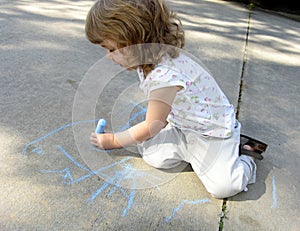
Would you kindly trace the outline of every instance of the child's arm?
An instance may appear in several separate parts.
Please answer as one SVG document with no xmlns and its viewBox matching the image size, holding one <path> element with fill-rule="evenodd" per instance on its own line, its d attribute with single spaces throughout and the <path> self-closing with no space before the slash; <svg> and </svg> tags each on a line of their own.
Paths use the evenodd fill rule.
<svg viewBox="0 0 300 231">
<path fill-rule="evenodd" d="M 150 94 L 146 116 L 146 120 L 122 132 L 114 134 L 110 133 L 99 134 L 93 133 L 91 135 L 91 143 L 96 146 L 102 149 L 111 149 L 124 147 L 132 144 L 136 144 L 146 140 L 154 136 L 159 133 L 161 129 L 165 127 L 167 123 L 166 119 L 171 110 L 171 106 L 173 102 L 176 95 L 177 91 L 182 88 L 176 86 L 172 87 L 167 87 L 152 91 Z"/>
</svg>

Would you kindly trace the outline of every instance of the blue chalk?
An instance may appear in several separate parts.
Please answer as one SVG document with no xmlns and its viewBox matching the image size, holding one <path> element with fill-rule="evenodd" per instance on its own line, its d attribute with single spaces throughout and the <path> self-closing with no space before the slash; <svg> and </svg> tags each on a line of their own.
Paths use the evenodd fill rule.
<svg viewBox="0 0 300 231">
<path fill-rule="evenodd" d="M 101 118 L 98 122 L 96 129 L 95 128 L 95 133 L 101 134 L 99 133 L 104 133 L 104 131 L 106 124 L 106 120 L 102 119 Z"/>
</svg>

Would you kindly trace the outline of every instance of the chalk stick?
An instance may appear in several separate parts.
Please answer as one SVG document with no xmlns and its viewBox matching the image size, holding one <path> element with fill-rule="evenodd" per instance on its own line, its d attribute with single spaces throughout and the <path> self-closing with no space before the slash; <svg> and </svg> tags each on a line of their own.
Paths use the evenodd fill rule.
<svg viewBox="0 0 300 231">
<path fill-rule="evenodd" d="M 106 120 L 102 119 L 101 118 L 98 122 L 96 129 L 95 128 L 95 133 L 101 134 L 99 133 L 104 133 L 104 131 L 106 124 Z"/>
</svg>

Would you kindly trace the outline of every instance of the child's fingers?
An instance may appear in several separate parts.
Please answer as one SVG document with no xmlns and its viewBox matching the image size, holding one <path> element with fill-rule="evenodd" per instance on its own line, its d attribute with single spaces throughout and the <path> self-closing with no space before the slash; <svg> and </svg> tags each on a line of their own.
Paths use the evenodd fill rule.
<svg viewBox="0 0 300 231">
<path fill-rule="evenodd" d="M 96 141 L 91 139 L 90 141 L 91 143 L 92 144 L 96 146 L 98 146 L 98 142 Z"/>
<path fill-rule="evenodd" d="M 91 144 L 95 146 L 98 146 L 98 143 L 92 140 L 91 139 Z"/>
<path fill-rule="evenodd" d="M 97 134 L 93 132 L 93 134 L 92 132 L 90 137 L 93 138 L 91 137 L 96 138 L 97 138 Z"/>
<path fill-rule="evenodd" d="M 98 146 L 98 139 L 96 133 L 91 133 L 90 140 L 91 144 L 96 145 L 94 146 Z"/>
</svg>

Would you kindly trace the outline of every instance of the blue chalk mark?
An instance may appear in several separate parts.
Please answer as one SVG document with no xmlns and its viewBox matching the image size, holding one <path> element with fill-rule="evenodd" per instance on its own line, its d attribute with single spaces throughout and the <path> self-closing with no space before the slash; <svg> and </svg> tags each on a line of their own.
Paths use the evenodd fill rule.
<svg viewBox="0 0 300 231">
<path fill-rule="evenodd" d="M 147 112 L 147 108 L 141 107 L 143 106 L 137 105 L 139 106 L 141 110 L 133 114 L 131 118 L 129 120 L 124 126 L 119 129 L 119 131 L 123 131 L 131 127 L 134 120 L 140 116 L 142 116 L 142 120 L 145 120 L 146 112 Z"/>
<path fill-rule="evenodd" d="M 132 158 L 132 157 L 123 158 L 123 159 L 119 161 L 109 165 L 101 168 L 95 171 L 92 171 L 88 168 L 78 162 L 62 147 L 58 145 L 57 144 L 57 149 L 62 152 L 64 156 L 72 162 L 72 164 L 83 170 L 87 172 L 87 174 L 80 177 L 81 178 L 75 179 L 72 176 L 69 168 L 66 168 L 62 170 L 41 170 L 41 172 L 46 173 L 65 173 L 64 177 L 63 178 L 65 183 L 67 178 L 70 180 L 66 183 L 70 185 L 71 184 L 80 182 L 96 174 L 97 174 L 101 175 L 101 171 L 103 171 L 120 164 Z M 105 174 L 102 174 L 102 176 L 107 177 Z"/>
<path fill-rule="evenodd" d="M 130 166 L 132 165 L 127 165 L 127 166 L 124 171 L 118 173 L 116 177 L 118 180 L 117 184 L 115 184 L 114 188 L 109 192 L 108 196 L 109 196 L 118 189 L 120 190 L 128 201 L 127 207 L 124 209 L 122 215 L 123 217 L 127 215 L 128 210 L 130 209 L 133 204 L 134 200 L 136 183 L 136 175 L 135 173 L 134 175 L 132 170 L 135 170 Z M 130 193 L 131 194 L 127 194 L 124 189 L 122 189 L 119 185 L 120 182 L 125 179 L 129 179 L 127 178 L 132 179 L 132 185 Z"/>
<path fill-rule="evenodd" d="M 28 154 L 28 149 L 30 146 L 40 142 L 48 138 L 56 133 L 61 131 L 67 128 L 83 123 L 90 123 L 98 121 L 96 120 L 81 120 L 83 121 L 79 121 L 66 124 L 56 129 L 37 139 L 26 144 L 24 148 L 23 149 L 23 154 L 26 155 Z M 123 131 L 129 128 L 130 128 L 131 124 L 138 116 L 142 115 L 143 120 L 145 119 L 146 111 L 147 113 L 147 108 L 145 108 L 135 103 L 134 105 L 138 106 L 138 107 L 142 110 L 134 114 L 126 124 L 126 125 L 121 128 L 119 132 Z M 36 152 L 41 155 L 42 152 Z M 34 148 L 32 151 L 32 153 L 34 149 L 35 150 Z M 106 126 L 106 121 L 105 124 Z"/>
<path fill-rule="evenodd" d="M 205 199 L 197 200 L 196 201 L 184 200 L 175 208 L 173 210 L 170 216 L 166 218 L 166 222 L 168 223 L 174 216 L 185 204 L 189 204 L 193 205 L 206 203 L 211 202 L 211 200 L 206 198 Z"/>
<path fill-rule="evenodd" d="M 61 127 L 54 130 L 39 138 L 25 145 L 24 149 L 23 150 L 23 154 L 26 155 L 27 155 L 27 151 L 30 146 L 42 141 L 46 139 L 56 133 L 67 128 L 74 126 L 81 123 L 89 123 L 97 121 L 95 120 L 83 120 L 85 121 L 80 121 L 72 123 L 69 123 L 65 125 L 61 126 Z"/>
<path fill-rule="evenodd" d="M 63 178 L 63 183 L 69 185 L 71 185 L 72 184 L 74 180 L 72 176 L 69 168 L 66 168 L 62 170 L 40 170 L 40 172 L 45 173 L 64 173 Z"/>
<path fill-rule="evenodd" d="M 126 208 L 124 210 L 122 215 L 123 217 L 127 215 L 128 210 L 130 209 L 133 204 L 134 201 L 135 191 L 134 189 L 136 186 L 135 180 L 134 180 L 132 185 L 132 189 L 128 197 L 128 204 Z"/>
<path fill-rule="evenodd" d="M 119 190 L 124 196 L 128 201 L 128 205 L 127 206 L 124 210 L 122 216 L 126 216 L 126 215 L 128 211 L 131 207 L 133 203 L 134 199 L 135 191 L 135 179 L 133 179 L 132 188 L 130 194 L 126 193 L 124 189 L 120 186 L 121 181 L 128 177 L 129 174 L 130 176 L 130 173 L 128 173 L 128 169 L 124 169 L 126 170 L 120 171 L 115 173 L 115 176 L 109 179 L 109 182 L 105 182 L 88 200 L 88 202 L 91 202 L 108 187 L 114 184 L 113 188 L 109 191 L 107 195 L 108 197 L 112 195 L 115 191 Z"/>
<path fill-rule="evenodd" d="M 97 126 L 95 130 L 95 133 L 101 134 L 102 132 L 103 134 L 106 126 L 106 120 L 102 119 L 101 118 L 98 122 Z"/>
<path fill-rule="evenodd" d="M 74 179 L 69 168 L 66 168 L 62 170 L 41 170 L 42 173 L 65 173 L 65 175 L 63 177 L 63 183 L 70 185 L 74 183 L 77 183 L 84 180 L 85 179 L 90 178 L 88 177 L 92 176 L 96 174 L 88 168 L 78 162 L 62 147 L 58 145 L 57 144 L 57 149 L 62 152 L 65 157 L 71 161 L 74 165 L 83 170 L 89 173 L 77 179 Z"/>
<path fill-rule="evenodd" d="M 123 176 L 122 178 L 121 174 L 116 173 L 116 177 L 113 179 L 118 179 L 118 177 L 120 177 L 118 181 L 117 181 L 115 185 L 114 183 L 114 187 L 108 192 L 107 197 L 109 197 L 115 192 L 119 189 L 122 194 L 126 197 L 127 197 L 127 195 L 123 189 L 122 191 L 122 189 L 119 185 L 122 180 Z"/>
<path fill-rule="evenodd" d="M 102 193 L 102 191 L 103 191 L 112 184 L 109 184 L 111 183 L 105 182 L 97 191 L 93 193 L 93 194 L 88 200 L 88 202 L 92 202 L 98 195 Z"/>
<path fill-rule="evenodd" d="M 42 156 L 45 155 L 44 149 L 43 151 L 40 147 L 37 147 L 35 148 L 30 152 L 33 153 L 37 153 Z"/>
<path fill-rule="evenodd" d="M 109 196 L 113 194 L 118 188 L 122 194 L 127 198 L 128 198 L 128 195 L 123 188 L 119 186 L 122 181 L 126 179 L 133 179 L 131 176 L 133 175 L 132 172 L 133 169 L 131 168 L 130 170 L 127 166 L 123 171 L 119 172 L 116 172 L 116 174 L 114 178 L 118 180 L 114 183 L 114 185 L 113 189 L 109 192 L 107 196 Z M 136 180 L 134 178 L 134 181 L 133 182 Z M 129 166 L 131 166 L 130 163 Z"/>
<path fill-rule="evenodd" d="M 105 196 L 110 197 L 114 192 L 118 191 L 123 194 L 123 195 L 127 200 L 128 201 L 127 206 L 123 211 L 122 216 L 126 216 L 128 212 L 132 206 L 134 202 L 136 184 L 137 178 L 141 178 L 141 176 L 144 180 L 145 175 L 149 175 L 138 171 L 136 169 L 132 168 L 131 164 L 126 164 L 126 167 L 121 171 L 115 171 L 115 175 L 114 176 L 109 178 L 108 181 L 103 184 L 88 200 L 88 202 L 91 202 L 106 189 L 110 186 L 113 186 L 110 190 Z M 120 186 L 122 181 L 124 181 L 125 180 L 130 180 L 131 182 L 131 188 L 129 193 L 124 189 Z M 116 164 L 112 164 L 98 170 L 97 171 L 100 176 L 102 173 L 98 171 L 103 171 L 106 167 L 111 167 Z M 119 164 L 127 160 L 129 158 L 125 158 L 118 162 Z M 147 178 L 154 177 L 152 178 L 157 178 L 150 175 L 151 176 Z"/>
<path fill-rule="evenodd" d="M 130 164 L 125 164 L 121 171 L 113 169 L 115 174 L 116 175 L 112 176 L 105 174 L 105 171 L 116 166 L 124 163 L 133 157 L 124 158 L 117 162 L 112 163 L 97 170 L 93 171 L 83 165 L 74 159 L 62 146 L 56 145 L 56 148 L 76 167 L 86 172 L 85 174 L 75 179 L 69 167 L 67 167 L 61 170 L 41 170 L 42 173 L 58 173 L 62 174 L 62 179 L 64 184 L 72 185 L 72 184 L 80 182 L 96 174 L 103 177 L 107 180 L 101 187 L 94 192 L 88 200 L 89 203 L 95 200 L 97 196 L 104 192 L 105 189 L 112 187 L 106 195 L 111 197 L 117 190 L 125 197 L 128 202 L 126 207 L 123 211 L 122 216 L 126 216 L 131 207 L 133 206 L 135 194 L 135 190 L 138 178 L 141 178 L 146 181 L 150 183 L 158 189 L 160 188 L 150 179 L 159 179 L 158 177 L 146 174 L 133 168 Z M 29 143 L 24 146 L 23 153 L 25 155 L 27 155 L 30 146 L 45 140 L 56 133 L 81 123 L 89 123 L 98 121 L 96 120 L 85 120 L 66 124 Z M 133 115 L 125 126 L 122 127 L 121 131 L 127 129 L 131 127 L 133 122 L 139 117 L 137 116 L 141 116 L 144 121 L 147 109 L 137 104 L 134 104 L 142 110 Z M 126 180 L 131 182 L 131 188 L 129 192 L 120 186 L 122 182 Z M 46 153 L 40 148 L 38 147 L 31 150 L 31 151 L 40 154 L 38 155 L 43 155 Z M 110 152 L 111 151 L 97 149 L 93 147 L 95 151 L 102 152 Z"/>
<path fill-rule="evenodd" d="M 99 189 L 95 191 L 92 195 L 87 201 L 89 203 L 95 200 L 97 196 L 101 194 L 106 188 L 113 186 L 111 190 L 108 192 L 107 196 L 111 196 L 115 191 L 119 190 L 128 201 L 127 206 L 123 211 L 122 216 L 126 216 L 128 212 L 132 206 L 134 202 L 136 182 L 137 177 L 144 177 L 145 174 L 135 170 L 130 164 L 126 164 L 122 171 L 116 171 L 114 177 L 109 177 L 102 172 L 113 167 L 117 165 L 120 165 L 133 158 L 131 157 L 124 158 L 119 161 L 103 167 L 95 171 L 92 171 L 77 161 L 61 146 L 57 145 L 57 149 L 75 166 L 87 172 L 87 174 L 80 177 L 80 178 L 76 179 L 73 177 L 69 168 L 67 168 L 60 170 L 41 170 L 41 172 L 46 173 L 63 173 L 63 183 L 69 185 L 80 182 L 96 174 L 104 176 L 108 181 L 103 184 Z M 120 185 L 123 180 L 128 180 L 128 179 L 132 181 L 132 186 L 130 192 L 131 193 L 127 193 Z"/>
<path fill-rule="evenodd" d="M 126 215 L 128 211 L 131 207 L 133 203 L 134 199 L 135 189 L 131 189 L 131 191 L 129 195 L 126 193 L 124 189 L 120 187 L 117 183 L 115 183 L 113 188 L 109 191 L 107 195 L 108 197 L 112 195 L 117 189 L 120 190 L 120 191 L 128 201 L 128 205 L 127 206 L 124 210 L 122 214 L 122 216 L 126 216 Z M 105 182 L 88 200 L 88 202 L 91 202 L 107 188 L 112 185 L 111 183 L 107 182 Z M 115 176 L 110 179 L 110 182 L 114 182 L 115 180 L 119 178 L 124 178 L 122 176 L 120 177 L 120 175 L 125 173 L 119 172 L 117 172 Z"/>
<path fill-rule="evenodd" d="M 95 171 L 96 174 L 101 174 L 101 172 L 108 169 L 113 167 L 117 165 L 119 165 L 127 161 L 128 160 L 132 159 L 132 157 L 128 157 L 124 158 L 117 162 L 115 162 L 111 164 L 101 168 Z"/>
<path fill-rule="evenodd" d="M 57 145 L 57 149 L 63 153 L 74 165 L 80 168 L 89 172 L 90 170 L 90 169 L 84 166 L 75 160 L 64 148 L 59 145 Z"/>
<path fill-rule="evenodd" d="M 127 164 L 123 171 L 116 171 L 115 175 L 109 178 L 109 181 L 104 183 L 99 189 L 95 191 L 92 195 L 86 202 L 91 202 L 106 189 L 114 184 L 114 186 L 109 192 L 106 196 L 111 196 L 115 191 L 119 190 L 124 196 L 128 201 L 127 207 L 123 210 L 122 216 L 126 216 L 128 210 L 132 207 L 134 199 L 136 182 L 135 181 L 136 174 L 132 175 L 133 169 L 129 167 L 132 165 Z M 67 168 L 60 170 L 41 170 L 42 173 L 63 173 L 63 183 L 70 185 L 79 182 L 92 176 L 96 174 L 107 176 L 101 172 L 113 167 L 121 164 L 132 158 L 131 157 L 124 158 L 119 161 L 101 168 L 96 171 L 92 171 L 77 161 L 61 146 L 57 145 L 57 149 L 62 152 L 64 156 L 68 159 L 77 167 L 87 172 L 87 174 L 77 179 L 74 179 L 69 168 Z M 132 180 L 132 188 L 129 194 L 125 192 L 125 191 L 120 185 L 121 181 L 128 178 Z"/>
<path fill-rule="evenodd" d="M 144 109 L 143 105 L 142 107 L 141 104 L 138 102 L 137 102 L 130 100 L 130 103 L 134 105 L 134 107 L 139 107 L 140 109 Z"/>
<path fill-rule="evenodd" d="M 276 183 L 275 176 L 272 177 L 273 192 L 273 203 L 271 207 L 272 208 L 277 208 L 277 194 Z"/>
</svg>

